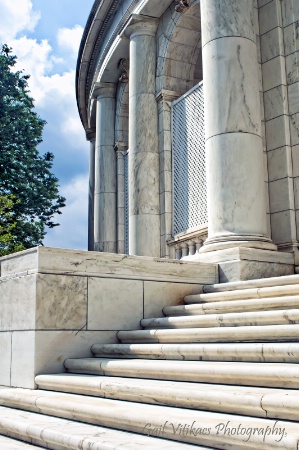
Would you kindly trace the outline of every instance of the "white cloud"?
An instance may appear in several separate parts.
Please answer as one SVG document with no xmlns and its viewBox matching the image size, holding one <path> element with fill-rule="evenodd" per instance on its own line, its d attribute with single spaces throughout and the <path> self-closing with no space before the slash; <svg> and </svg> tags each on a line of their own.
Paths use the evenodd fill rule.
<svg viewBox="0 0 299 450">
<path fill-rule="evenodd" d="M 73 58 L 77 58 L 78 52 L 79 47 L 83 32 L 83 28 L 79 25 L 75 25 L 75 27 L 71 28 L 63 28 L 59 29 L 57 35 L 57 39 L 59 46 L 63 49 L 67 51 L 70 51 Z"/>
<path fill-rule="evenodd" d="M 55 216 L 55 220 L 61 225 L 49 230 L 44 241 L 44 246 L 51 246 L 65 248 L 81 249 L 86 250 L 87 248 L 87 207 L 88 185 L 88 175 L 86 174 L 74 178 L 68 183 L 61 186 L 60 191 L 61 195 L 65 196 L 67 200 L 67 207 L 62 209 L 62 215 Z"/>
<path fill-rule="evenodd" d="M 0 42 L 4 43 L 8 42 L 16 37 L 18 33 L 26 31 L 33 31 L 36 25 L 40 18 L 40 13 L 33 11 L 33 6 L 31 0 L 23 0 L 19 1 L 11 0 L 0 0 L 0 8 L 1 12 L 0 19 Z"/>
</svg>

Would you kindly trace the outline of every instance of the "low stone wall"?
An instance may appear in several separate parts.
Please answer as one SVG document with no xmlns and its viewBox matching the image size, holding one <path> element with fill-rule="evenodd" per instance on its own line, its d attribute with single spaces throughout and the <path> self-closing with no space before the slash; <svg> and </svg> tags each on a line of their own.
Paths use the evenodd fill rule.
<svg viewBox="0 0 299 450">
<path fill-rule="evenodd" d="M 36 374 L 64 372 L 63 362 L 66 358 L 91 356 L 90 346 L 95 343 L 117 343 L 116 332 L 120 330 L 139 329 L 141 319 L 162 316 L 162 306 L 181 304 L 185 295 L 200 293 L 203 285 L 217 282 L 217 265 L 102 253 L 40 247 L 0 258 L 0 360 L 0 385 L 30 388 L 35 388 L 34 378 Z"/>
</svg>

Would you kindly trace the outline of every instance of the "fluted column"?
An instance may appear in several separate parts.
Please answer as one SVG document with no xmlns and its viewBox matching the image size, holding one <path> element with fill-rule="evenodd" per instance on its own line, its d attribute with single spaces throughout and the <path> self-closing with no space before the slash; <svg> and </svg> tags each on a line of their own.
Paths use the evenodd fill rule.
<svg viewBox="0 0 299 450">
<path fill-rule="evenodd" d="M 115 98 L 116 88 L 114 84 L 110 83 L 96 83 L 93 94 L 97 99 L 96 128 L 95 163 L 95 192 L 94 215 L 94 233 L 95 239 L 94 246 L 96 251 L 116 253 L 116 160 L 114 148 L 115 138 Z"/>
<path fill-rule="evenodd" d="M 95 130 L 88 130 L 86 134 L 86 138 L 90 143 L 90 148 L 89 171 L 89 181 L 88 202 L 88 250 L 93 252 L 94 248 L 94 202 L 95 180 Z"/>
<path fill-rule="evenodd" d="M 159 165 L 158 142 L 158 112 L 156 98 L 155 78 L 156 74 L 156 40 L 155 36 L 158 24 L 157 19 L 139 15 L 133 15 L 125 29 L 126 36 L 130 38 L 130 66 L 129 89 L 129 224 L 129 253 L 133 255 L 160 257 L 160 218 L 159 195 Z"/>
<path fill-rule="evenodd" d="M 201 0 L 203 60 L 205 104 L 205 114 L 208 200 L 209 237 L 200 251 L 209 251 L 223 249 L 234 246 L 242 246 L 275 250 L 275 246 L 267 236 L 266 213 L 262 139 L 256 40 L 254 28 L 253 0 Z"/>
</svg>

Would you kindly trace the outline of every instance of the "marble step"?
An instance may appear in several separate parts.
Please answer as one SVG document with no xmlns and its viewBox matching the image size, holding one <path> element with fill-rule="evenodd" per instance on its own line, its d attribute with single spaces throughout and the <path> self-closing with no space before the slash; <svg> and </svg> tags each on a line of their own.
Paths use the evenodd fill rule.
<svg viewBox="0 0 299 450">
<path fill-rule="evenodd" d="M 97 344 L 93 345 L 91 349 L 95 356 L 101 358 L 137 358 L 171 360 L 184 360 L 223 361 L 256 362 L 290 362 L 299 363 L 299 343 L 216 343 L 212 344 Z"/>
<path fill-rule="evenodd" d="M 210 293 L 197 294 L 189 295 L 185 296 L 184 300 L 186 304 L 202 303 L 224 301 L 231 301 L 245 299 L 257 299 L 273 297 L 277 297 L 295 295 L 299 295 L 299 284 L 297 285 L 289 285 L 281 286 L 265 287 L 252 289 L 248 289 Z"/>
<path fill-rule="evenodd" d="M 299 284 L 299 275 L 289 275 L 283 276 L 276 277 L 251 280 L 232 282 L 207 285 L 203 286 L 203 293 L 211 293 L 231 291 L 245 289 L 256 288 L 269 287 Z"/>
<path fill-rule="evenodd" d="M 80 374 L 80 373 L 105 376 L 111 376 L 135 378 L 142 378 L 175 381 L 183 381 L 205 383 L 237 385 L 246 386 L 269 387 L 299 389 L 299 364 L 231 362 L 191 361 L 157 360 L 133 359 L 83 358 L 81 359 L 66 359 L 65 366 L 68 372 Z"/>
<path fill-rule="evenodd" d="M 163 307 L 163 314 L 166 316 L 199 315 L 215 314 L 219 313 L 222 314 L 232 312 L 246 312 L 263 311 L 289 309 L 297 309 L 299 306 L 299 296 L 286 296 L 282 297 L 277 297 L 258 299 L 247 299 L 231 301 L 223 301 L 207 303 L 172 306 Z"/>
<path fill-rule="evenodd" d="M 299 421 L 299 391 L 251 387 L 247 387 L 193 383 L 111 377 L 106 377 L 86 375 L 61 374 L 59 375 L 40 375 L 36 377 L 36 384 L 40 389 L 113 399 L 143 403 L 169 406 L 235 414 L 247 415 L 255 417 L 275 418 Z"/>
<path fill-rule="evenodd" d="M 116 430 L 60 418 L 47 415 L 4 407 L 0 407 L 0 433 L 29 442 L 33 442 L 43 448 L 57 450 L 64 450 L 68 449 L 79 450 L 148 450 L 192 450 L 190 449 L 209 450 L 205 447 L 200 447 L 162 439 L 150 436 L 142 435 L 124 431 Z M 36 411 L 39 409 L 33 404 L 37 398 L 36 393 L 31 400 L 23 401 L 22 406 Z M 59 403 L 56 403 L 56 415 L 59 409 Z M 27 449 L 27 444 L 20 443 L 24 446 L 16 449 L 21 448 Z M 9 450 L 5 446 L 0 449 Z M 65 415 L 72 416 L 71 412 Z M 35 391 L 27 391 L 30 393 Z M 20 401 L 22 397 L 20 393 Z"/>
<path fill-rule="evenodd" d="M 208 342 L 266 342 L 289 341 L 299 341 L 299 325 L 288 324 L 290 325 L 245 326 L 234 327 L 202 328 L 161 329 L 121 331 L 116 334 L 121 343 L 150 343 L 154 342 L 167 343 L 185 343 Z"/>
<path fill-rule="evenodd" d="M 169 441 L 156 442 L 156 449 L 170 448 L 177 449 L 175 441 L 196 446 L 211 446 L 217 449 L 250 449 L 269 450 L 278 449 L 297 450 L 299 439 L 299 423 L 229 414 L 168 407 L 84 396 L 80 395 L 16 389 L 2 390 L 0 396 L 0 402 L 11 408 L 21 408 L 47 415 L 41 427 L 36 426 L 33 421 L 26 424 L 27 428 L 23 429 L 23 433 L 33 431 L 37 437 L 42 430 L 42 439 L 50 440 L 56 430 L 55 419 L 48 416 L 56 416 L 75 421 L 80 421 L 101 427 L 115 428 L 119 430 L 146 435 L 153 433 L 158 434 Z M 81 425 L 75 422 L 76 427 L 60 427 L 60 433 L 64 431 L 74 432 L 76 438 L 80 432 Z M 117 448 L 134 450 L 134 442 L 128 436 L 122 447 L 120 441 Z M 7 422 L 7 416 L 2 417 L 0 410 L 0 428 Z M 109 436 L 99 436 L 99 440 L 107 442 Z M 10 415 L 11 421 L 17 421 L 15 415 Z M 143 446 L 148 450 L 153 447 L 145 445 Z M 252 433 L 254 428 L 260 431 Z M 92 446 L 84 448 L 102 448 Z M 97 435 L 101 435 L 100 429 Z"/>
<path fill-rule="evenodd" d="M 166 317 L 162 318 L 141 319 L 141 325 L 144 329 L 157 328 L 196 328 L 240 326 L 270 325 L 291 324 L 299 323 L 299 309 L 289 309 L 291 310 L 268 311 L 232 313 L 203 315 Z"/>
<path fill-rule="evenodd" d="M 5 450 L 31 450 L 38 449 L 40 450 L 41 446 L 37 446 L 27 443 L 15 439 L 0 435 L 0 449 Z"/>
</svg>

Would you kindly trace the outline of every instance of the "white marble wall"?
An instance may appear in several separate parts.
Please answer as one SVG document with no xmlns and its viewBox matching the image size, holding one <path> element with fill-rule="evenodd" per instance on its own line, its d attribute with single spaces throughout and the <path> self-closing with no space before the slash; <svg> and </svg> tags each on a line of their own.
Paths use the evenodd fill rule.
<svg viewBox="0 0 299 450">
<path fill-rule="evenodd" d="M 40 247 L 14 256 L 0 258 L 1 273 L 0 284 L 1 295 L 0 300 L 0 385 L 30 388 L 35 388 L 34 380 L 35 374 L 64 372 L 63 362 L 66 358 L 91 356 L 90 347 L 96 343 L 117 343 L 116 331 L 139 328 L 141 319 L 162 315 L 162 306 L 181 303 L 185 295 L 200 292 L 202 284 L 217 282 L 218 273 L 216 265 L 159 260 L 152 258 L 127 257 L 105 253 L 76 251 Z"/>
<path fill-rule="evenodd" d="M 290 5 L 292 1 L 269 0 L 269 1 L 258 1 L 261 49 L 261 54 L 264 107 L 264 117 L 267 157 L 269 192 L 269 209 L 273 241 L 283 250 L 292 250 L 297 245 L 294 195 L 293 164 L 289 114 L 290 116 L 287 80 L 286 57 L 289 38 L 285 37 L 284 24 L 287 20 L 283 18 L 288 12 L 288 6 L 285 11 L 285 5 Z"/>
</svg>

